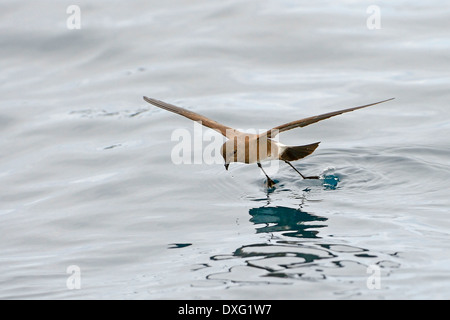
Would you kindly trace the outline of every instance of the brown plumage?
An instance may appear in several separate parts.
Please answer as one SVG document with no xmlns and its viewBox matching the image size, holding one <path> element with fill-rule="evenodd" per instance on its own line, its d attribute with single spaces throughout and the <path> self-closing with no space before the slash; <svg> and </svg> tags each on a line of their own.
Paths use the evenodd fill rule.
<svg viewBox="0 0 450 320">
<path fill-rule="evenodd" d="M 338 115 L 386 102 L 395 99 L 393 98 L 360 106 L 327 113 L 294 121 L 275 127 L 260 135 L 244 133 L 230 127 L 221 124 L 213 120 L 192 111 L 184 109 L 162 101 L 143 96 L 145 101 L 160 108 L 176 113 L 197 122 L 218 132 L 229 139 L 222 147 L 222 155 L 225 161 L 225 167 L 228 171 L 228 167 L 231 162 L 253 163 L 257 163 L 266 176 L 269 187 L 271 187 L 275 184 L 267 175 L 261 166 L 260 162 L 264 160 L 280 160 L 284 161 L 288 164 L 304 178 L 318 179 L 318 176 L 308 177 L 303 176 L 290 162 L 306 157 L 315 151 L 320 142 L 315 143 L 303 146 L 286 146 L 276 141 L 272 140 L 279 133 L 299 127 L 303 127 Z"/>
</svg>

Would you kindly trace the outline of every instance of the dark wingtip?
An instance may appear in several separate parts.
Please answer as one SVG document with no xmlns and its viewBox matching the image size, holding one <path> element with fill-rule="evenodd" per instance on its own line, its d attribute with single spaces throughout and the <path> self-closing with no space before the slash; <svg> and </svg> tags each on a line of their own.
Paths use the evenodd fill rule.
<svg viewBox="0 0 450 320">
<path fill-rule="evenodd" d="M 152 98 L 146 97 L 148 96 L 143 96 L 143 99 L 147 102 L 151 104 L 154 104 L 160 101 L 157 100 Z"/>
<path fill-rule="evenodd" d="M 395 97 L 390 98 L 385 100 L 383 100 L 377 103 L 382 103 L 390 101 L 395 99 Z"/>
</svg>

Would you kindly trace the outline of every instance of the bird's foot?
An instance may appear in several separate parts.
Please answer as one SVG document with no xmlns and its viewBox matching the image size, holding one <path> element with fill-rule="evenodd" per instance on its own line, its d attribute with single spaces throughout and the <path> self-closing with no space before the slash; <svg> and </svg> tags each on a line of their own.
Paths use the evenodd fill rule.
<svg viewBox="0 0 450 320">
<path fill-rule="evenodd" d="M 272 179 L 268 178 L 270 179 L 267 179 L 267 186 L 268 188 L 272 188 L 275 187 L 276 181 L 275 183 Z"/>
</svg>

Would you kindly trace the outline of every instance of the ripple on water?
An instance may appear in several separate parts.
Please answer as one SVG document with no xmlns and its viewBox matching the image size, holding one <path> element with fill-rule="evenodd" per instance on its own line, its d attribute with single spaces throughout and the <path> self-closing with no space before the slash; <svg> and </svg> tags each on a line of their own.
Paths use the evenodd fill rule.
<svg viewBox="0 0 450 320">
<path fill-rule="evenodd" d="M 206 278 L 230 285 L 281 284 L 292 284 L 292 281 L 332 281 L 352 283 L 356 281 L 363 283 L 367 278 L 367 271 L 369 266 L 379 266 L 382 270 L 383 275 L 388 276 L 392 270 L 400 266 L 394 254 L 377 251 L 348 244 L 344 241 L 320 235 L 320 230 L 327 226 L 328 218 L 309 213 L 299 207 L 273 206 L 269 205 L 249 209 L 250 220 L 255 226 L 257 234 L 268 234 L 267 242 L 250 243 L 239 247 L 231 254 L 222 254 L 211 256 L 209 266 L 215 270 L 215 265 L 225 262 L 229 266 L 226 271 L 214 272 L 209 273 Z"/>
<path fill-rule="evenodd" d="M 440 166 L 391 150 L 383 155 L 379 155 L 377 150 L 364 149 L 355 154 L 355 150 L 334 150 L 334 153 L 318 154 L 313 163 L 300 164 L 308 171 L 321 171 L 320 180 L 300 180 L 289 170 L 280 170 L 277 175 L 278 184 L 275 188 L 268 190 L 263 185 L 264 179 L 254 179 L 253 183 L 259 184 L 258 190 L 247 195 L 243 198 L 262 205 L 249 209 L 249 221 L 254 224 L 256 234 L 267 235 L 266 242 L 248 243 L 237 248 L 230 254 L 218 254 L 210 257 L 208 280 L 215 280 L 228 285 L 281 284 L 291 284 L 300 280 L 320 282 L 331 281 L 348 284 L 357 282 L 361 283 L 361 288 L 366 288 L 369 267 L 376 266 L 385 278 L 401 266 L 401 262 L 396 253 L 353 245 L 348 239 L 320 233 L 329 223 L 327 216 L 305 211 L 305 204 L 311 207 L 311 198 L 329 190 L 349 190 L 358 189 L 362 191 L 386 190 L 386 184 L 391 184 L 391 188 L 405 184 L 401 173 L 415 168 L 432 176 L 441 170 Z M 213 272 L 215 265 L 225 261 L 227 265 L 227 271 Z M 396 176 L 397 180 L 392 182 L 392 176 Z"/>
</svg>

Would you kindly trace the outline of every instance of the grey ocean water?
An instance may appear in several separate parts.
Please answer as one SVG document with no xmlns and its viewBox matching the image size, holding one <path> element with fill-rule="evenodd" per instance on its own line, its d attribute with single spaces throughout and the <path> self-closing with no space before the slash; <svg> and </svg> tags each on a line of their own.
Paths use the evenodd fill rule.
<svg viewBox="0 0 450 320">
<path fill-rule="evenodd" d="M 449 146 L 450 126 L 450 64 L 449 7 L 445 1 L 295 1 L 291 0 L 237 1 L 25 1 L 2 0 L 0 14 L 0 299 L 343 299 L 450 298 Z M 171 159 L 173 130 L 181 128 L 195 134 L 191 121 L 144 103 L 143 95 L 180 105 L 237 128 L 269 128 L 296 119 L 394 97 L 393 101 L 281 134 L 282 143 L 296 145 L 323 142 L 312 156 L 294 164 L 305 174 L 329 177 L 318 181 L 302 180 L 284 163 L 271 177 L 279 182 L 277 188 L 268 193 L 264 177 L 255 165 L 232 164 L 228 173 L 221 164 L 174 164 Z M 67 29 L 67 6 L 74 4 L 81 8 L 81 30 Z M 381 29 L 368 29 L 369 5 L 380 7 Z M 80 275 L 80 289 L 70 290 L 72 277 Z M 67 267 L 76 265 L 81 273 L 67 274 Z M 193 151 L 202 153 L 207 143 L 195 145 Z"/>
</svg>

